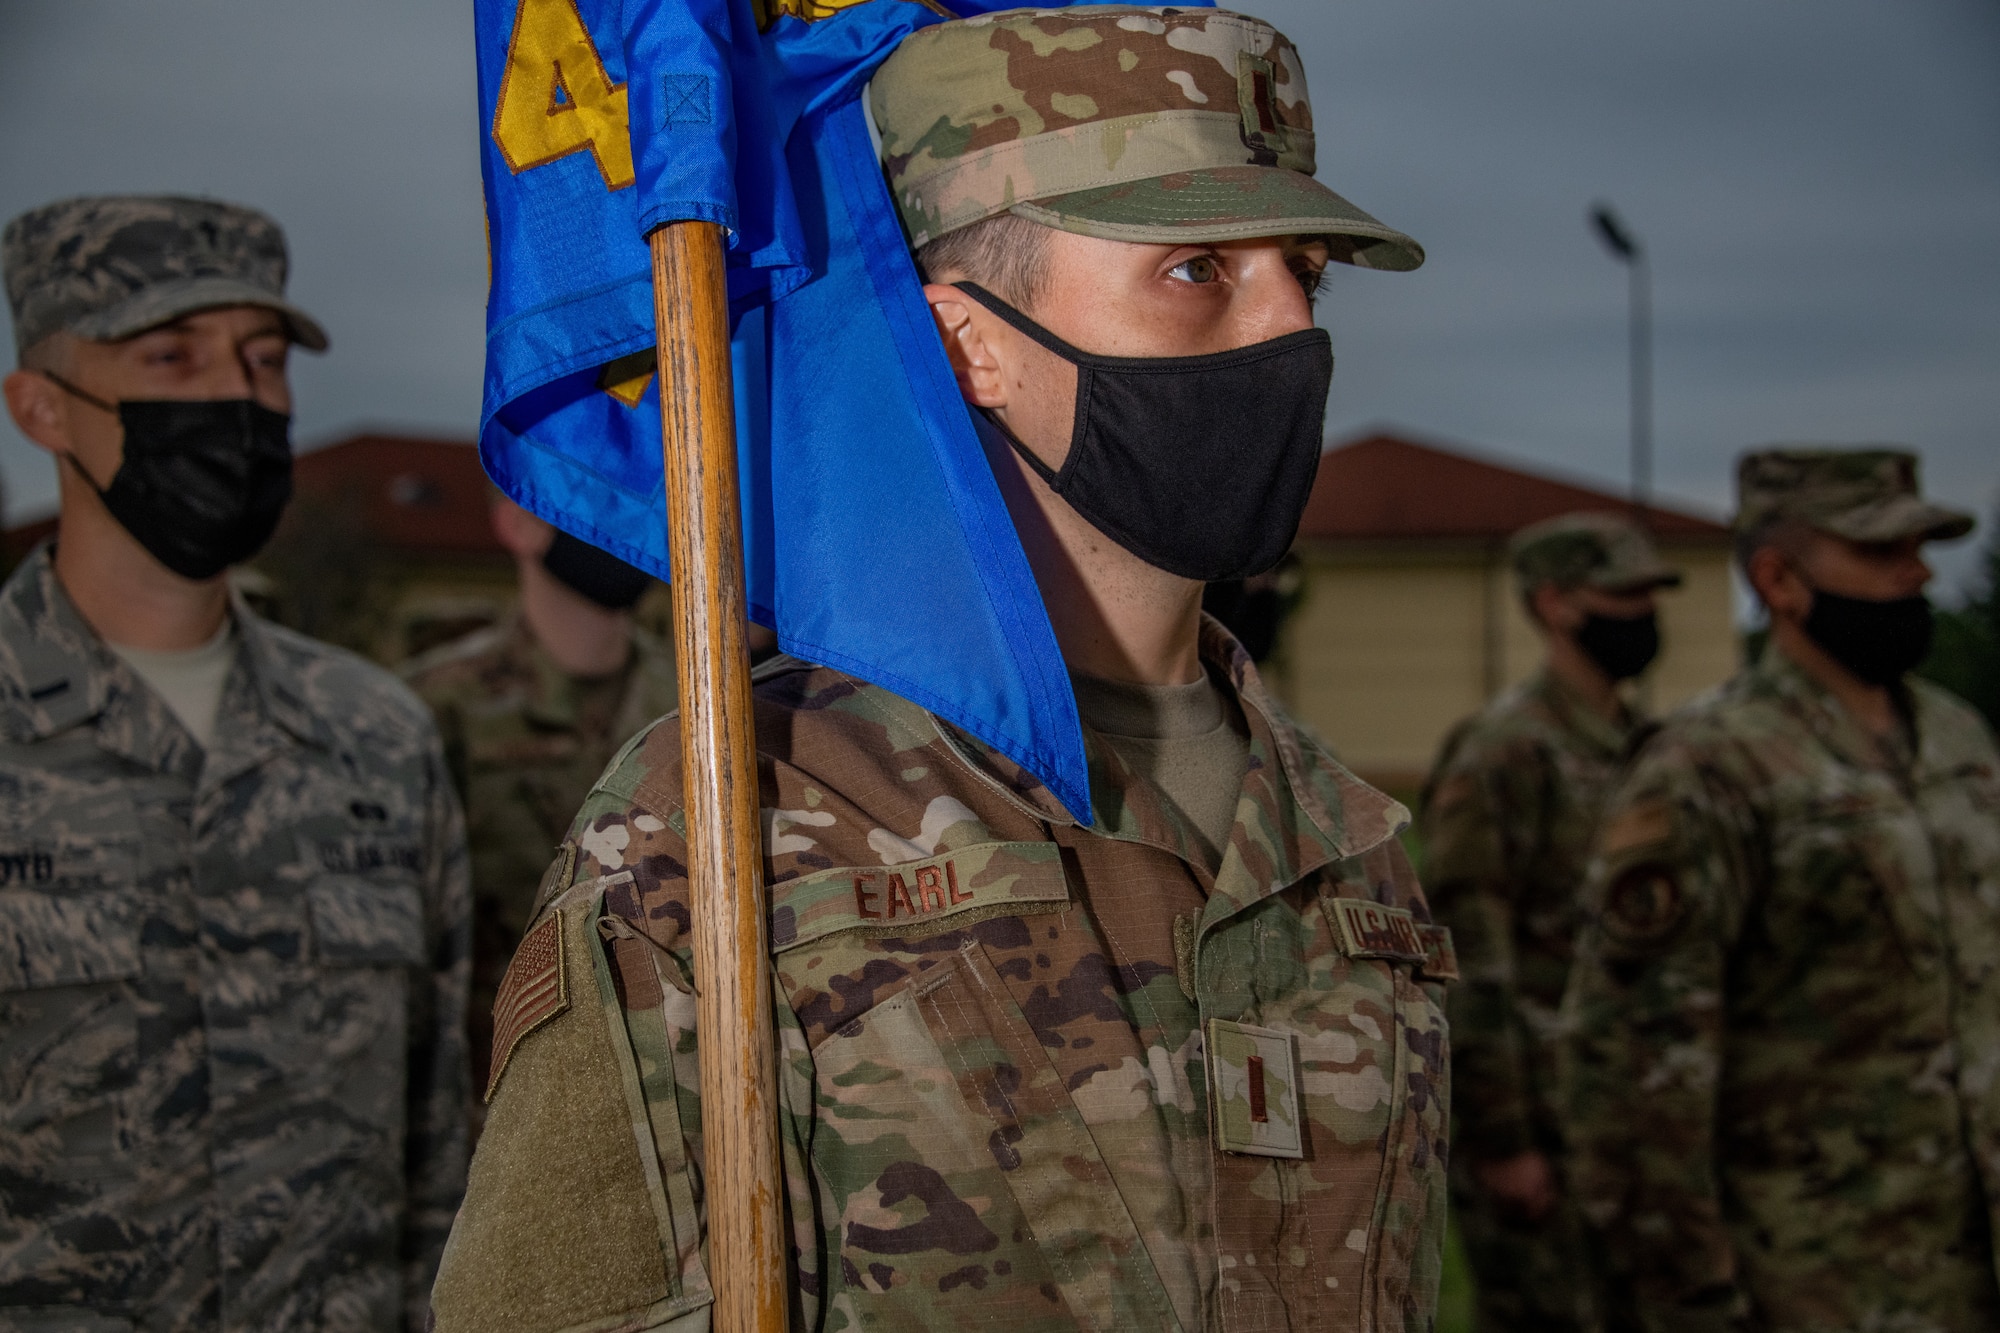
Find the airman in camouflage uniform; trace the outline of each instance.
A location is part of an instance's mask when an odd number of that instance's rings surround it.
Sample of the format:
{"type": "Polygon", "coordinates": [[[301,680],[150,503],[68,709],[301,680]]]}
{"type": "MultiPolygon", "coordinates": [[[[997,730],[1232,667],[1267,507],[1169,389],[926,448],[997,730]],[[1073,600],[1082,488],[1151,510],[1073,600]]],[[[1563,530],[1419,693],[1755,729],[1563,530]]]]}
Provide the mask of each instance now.
{"type": "MultiPolygon", "coordinates": [[[[85,613],[125,609],[95,570],[147,568],[157,584],[170,574],[103,512],[97,493],[65,477],[61,545],[32,554],[0,591],[0,1171],[0,1329],[10,1333],[421,1329],[430,1279],[462,1189],[465,1155],[466,874],[461,820],[434,730],[417,699],[377,667],[259,620],[215,578],[173,583],[184,601],[141,608],[166,621],[182,604],[205,604],[222,617],[232,651],[207,745],[85,613]]],[[[232,318],[277,349],[244,355],[255,393],[282,386],[282,335],[324,347],[318,328],[283,300],[283,237],[266,217],[224,204],[182,199],[94,199],[53,204],[7,229],[4,267],[26,369],[7,376],[8,404],[25,431],[83,473],[86,448],[51,428],[50,339],[90,340],[65,368],[78,389],[122,401],[163,397],[124,358],[126,339],[154,340],[178,358],[162,374],[211,374],[242,389],[245,367],[228,365],[232,318]]],[[[193,377],[172,380],[183,400],[233,396],[193,377]]]]}
{"type": "Polygon", "coordinates": [[[660,640],[636,626],[628,608],[597,604],[583,591],[560,584],[541,560],[554,533],[504,499],[496,501],[496,528],[540,527],[540,550],[516,553],[522,567],[522,604],[504,620],[425,654],[404,666],[402,675],[434,713],[466,816],[471,858],[473,917],[472,992],[467,1022],[475,1087],[483,1088],[490,1071],[493,1006],[504,971],[530,920],[541,876],[592,785],[625,740],[675,707],[676,685],[671,654],[660,640]],[[572,671],[543,645],[575,617],[589,617],[599,640],[618,649],[607,670],[572,671]],[[547,605],[559,598],[563,603],[551,616],[547,605]]]}
{"type": "Polygon", "coordinates": [[[1564,603],[1631,612],[1650,607],[1654,590],[1679,583],[1640,528],[1618,515],[1586,513],[1552,519],[1517,533],[1510,550],[1522,598],[1549,645],[1549,659],[1537,674],[1455,728],[1442,748],[1419,809],[1425,880],[1438,920],[1453,931],[1464,981],[1450,995],[1455,1105],[1452,1186],[1455,1215],[1476,1280],[1481,1329],[1589,1329],[1600,1319],[1584,1231],[1560,1183],[1562,1140],[1556,1093],[1556,1023],[1580,919],[1584,875],[1599,815],[1639,719],[1615,691],[1614,677],[1576,645],[1578,623],[1554,623],[1564,603]]]}
{"type": "MultiPolygon", "coordinates": [[[[1116,741],[1086,722],[1095,822],[1080,825],[1032,774],[911,702],[837,671],[782,657],[758,671],[756,729],[775,968],[783,1147],[795,1266],[794,1329],[1429,1329],[1434,1317],[1444,1210],[1448,1093],[1441,981],[1453,974],[1448,934],[1433,926],[1396,837],[1406,812],[1347,773],[1276,709],[1235,640],[1197,614],[1201,584],[1181,580],[1188,662],[1243,725],[1229,817],[1214,841],[1116,741]]],[[[704,1118],[736,1112],[699,1103],[681,751],[672,725],[651,728],[613,762],[577,818],[501,996],[489,1119],[434,1296],[440,1333],[474,1329],[706,1328],[710,1301],[702,1224],[704,1118]]],[[[1296,54],[1270,27],[1229,13],[1100,7],[945,23],[913,35],[877,76],[872,93],[892,185],[918,238],[1018,208],[1061,228],[1099,225],[1048,192],[1081,189],[1087,208],[1120,208],[1078,182],[1129,187],[1135,248],[1161,173],[1182,162],[1186,211],[1167,224],[1176,241],[1323,233],[1355,253],[1379,243],[1412,265],[1414,244],[1309,190],[1309,118],[1296,54]],[[932,192],[925,156],[978,155],[955,185],[932,192]],[[1104,145],[1129,128],[1134,160],[1108,163],[1104,145]],[[1266,164],[1282,129],[1293,165],[1266,164]]],[[[1295,286],[1287,310],[1310,319],[1295,286]]]]}
{"type": "Polygon", "coordinates": [[[1771,614],[1771,641],[1753,666],[1673,715],[1643,746],[1609,803],[1587,890],[1592,915],[1570,975],[1566,1085],[1574,1184],[1650,1329],[1889,1330],[1917,1333],[2000,1328],[1993,1217],[2000,1185],[2000,756],[1982,719],[1959,699],[1901,672],[1921,656],[1927,635],[1920,542],[1964,534],[1972,520],[1919,499],[1914,455],[1894,450],[1788,450],[1749,455],[1740,464],[1738,532],[1747,575],[1771,614]]]}
{"type": "MultiPolygon", "coordinates": [[[[1440,976],[1451,969],[1395,837],[1404,810],[1346,773],[1276,711],[1234,641],[1212,626],[1203,656],[1227,670],[1252,726],[1251,763],[1229,849],[1214,875],[1186,859],[1195,834],[1101,744],[1092,745],[1096,826],[1079,827],[1031,775],[905,700],[836,672],[781,657],[759,671],[758,734],[786,740],[759,758],[778,983],[784,1142],[799,1275],[796,1327],[1263,1328],[1322,1319],[1327,1327],[1429,1327],[1437,1279],[1447,1095],[1440,976]],[[1206,1020],[1234,1039],[1268,1032],[1265,1068],[1297,1071],[1297,1087],[1258,1098],[1264,1121],[1309,1157],[1223,1150],[1211,1125],[1210,1099],[1242,1081],[1212,1089],[1203,1056],[1206,1020]]],[[[654,727],[619,756],[579,814],[522,955],[545,946],[561,1000],[497,1023],[498,1091],[436,1296],[440,1328],[553,1329],[707,1313],[699,1215],[702,1146],[678,738],[672,725],[654,727]],[[564,1264],[565,1247],[588,1247],[589,1266],[564,1264]]]]}

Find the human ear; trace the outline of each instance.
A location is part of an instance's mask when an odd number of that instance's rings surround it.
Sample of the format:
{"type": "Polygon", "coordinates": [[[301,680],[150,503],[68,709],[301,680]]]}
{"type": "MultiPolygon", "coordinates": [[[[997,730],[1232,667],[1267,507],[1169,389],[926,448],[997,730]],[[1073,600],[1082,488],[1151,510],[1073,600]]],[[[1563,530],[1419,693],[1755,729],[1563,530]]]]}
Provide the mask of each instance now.
{"type": "Polygon", "coordinates": [[[52,453],[61,454],[71,452],[66,405],[61,400],[60,390],[44,376],[30,371],[16,370],[6,375],[0,386],[4,393],[9,413],[17,428],[36,445],[52,453]]]}
{"type": "Polygon", "coordinates": [[[923,289],[961,394],[968,403],[981,408],[998,408],[1007,405],[1006,379],[992,343],[985,337],[980,320],[976,319],[968,299],[955,286],[928,284],[923,289]]]}
{"type": "Polygon", "coordinates": [[[1745,576],[1760,600],[1774,617],[1790,620],[1802,620],[1810,610],[1813,596],[1812,590],[1800,576],[1784,553],[1774,546],[1764,546],[1752,553],[1746,564],[1745,576]]]}
{"type": "Polygon", "coordinates": [[[497,539],[511,554],[532,560],[541,559],[553,542],[556,530],[551,525],[506,498],[498,498],[490,508],[491,525],[497,539]]]}
{"type": "Polygon", "coordinates": [[[1566,591],[1555,583],[1543,583],[1535,587],[1531,595],[1531,602],[1536,617],[1547,629],[1559,633],[1571,633],[1580,626],[1584,618],[1566,591]]]}

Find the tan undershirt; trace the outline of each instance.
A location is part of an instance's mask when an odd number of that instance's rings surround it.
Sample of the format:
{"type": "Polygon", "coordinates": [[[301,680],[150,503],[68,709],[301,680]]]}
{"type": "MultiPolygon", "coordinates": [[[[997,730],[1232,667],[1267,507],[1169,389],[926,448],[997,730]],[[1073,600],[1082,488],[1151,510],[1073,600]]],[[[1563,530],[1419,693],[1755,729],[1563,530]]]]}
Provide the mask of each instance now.
{"type": "Polygon", "coordinates": [[[212,640],[196,648],[182,651],[152,651],[114,643],[106,645],[140,676],[149,689],[162,699],[205,751],[213,746],[216,718],[224,686],[236,655],[232,621],[226,619],[212,640]]]}
{"type": "Polygon", "coordinates": [[[1217,865],[1233,824],[1249,751],[1248,730],[1237,704],[1205,673],[1200,680],[1186,685],[1155,686],[1113,681],[1072,672],[1072,681],[1082,721],[1100,735],[1138,776],[1149,783],[1198,831],[1211,871],[1217,865]]]}

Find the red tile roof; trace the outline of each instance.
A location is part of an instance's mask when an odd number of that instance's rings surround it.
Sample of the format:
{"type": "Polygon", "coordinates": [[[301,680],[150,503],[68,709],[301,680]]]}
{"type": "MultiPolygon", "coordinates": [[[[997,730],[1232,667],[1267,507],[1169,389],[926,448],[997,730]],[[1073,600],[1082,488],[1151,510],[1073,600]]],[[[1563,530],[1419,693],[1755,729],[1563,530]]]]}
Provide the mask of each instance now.
{"type": "MultiPolygon", "coordinates": [[[[1325,542],[1425,539],[1496,540],[1543,518],[1580,509],[1621,510],[1627,506],[1623,497],[1433,446],[1379,434],[1340,446],[1323,457],[1301,528],[1301,538],[1325,542]]],[[[331,500],[354,497],[380,541],[400,551],[436,554],[503,554],[487,520],[487,484],[474,445],[459,440],[364,434],[298,456],[296,471],[297,494],[331,500]]],[[[1710,519],[1681,510],[1655,507],[1647,512],[1654,531],[1662,539],[1726,540],[1727,529],[1710,519]]],[[[22,554],[55,527],[52,516],[7,531],[6,549],[22,554]]]]}
{"type": "MultiPolygon", "coordinates": [[[[1532,522],[1577,510],[1627,510],[1624,497],[1446,449],[1378,434],[1343,445],[1324,455],[1301,527],[1301,537],[1314,542],[1502,539],[1532,522]]],[[[1678,509],[1649,507],[1645,514],[1656,536],[1670,540],[1727,540],[1729,530],[1712,519],[1678,509]]]]}
{"type": "Polygon", "coordinates": [[[505,554],[488,524],[489,489],[474,444],[444,439],[364,434],[298,456],[296,467],[296,489],[298,496],[360,504],[369,528],[383,543],[403,552],[435,554],[505,554]]]}

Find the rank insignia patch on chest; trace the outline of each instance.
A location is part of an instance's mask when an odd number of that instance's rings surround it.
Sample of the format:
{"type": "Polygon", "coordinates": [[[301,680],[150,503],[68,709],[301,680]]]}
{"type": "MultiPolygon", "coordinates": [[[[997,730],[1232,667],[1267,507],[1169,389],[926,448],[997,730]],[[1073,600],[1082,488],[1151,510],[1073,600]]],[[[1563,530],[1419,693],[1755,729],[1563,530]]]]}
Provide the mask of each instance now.
{"type": "Polygon", "coordinates": [[[494,1005],[492,1071],[483,1097],[490,1102],[515,1048],[525,1036],[565,1010],[569,1004],[564,959],[562,913],[554,912],[524,937],[501,984],[494,1005]]]}
{"type": "Polygon", "coordinates": [[[1225,1152],[1298,1159],[1304,1157],[1304,1137],[1300,1114],[1300,1068],[1294,1039],[1289,1033],[1228,1020],[1210,1019],[1206,1032],[1205,1051],[1213,1102],[1215,1144],[1225,1152]]]}

